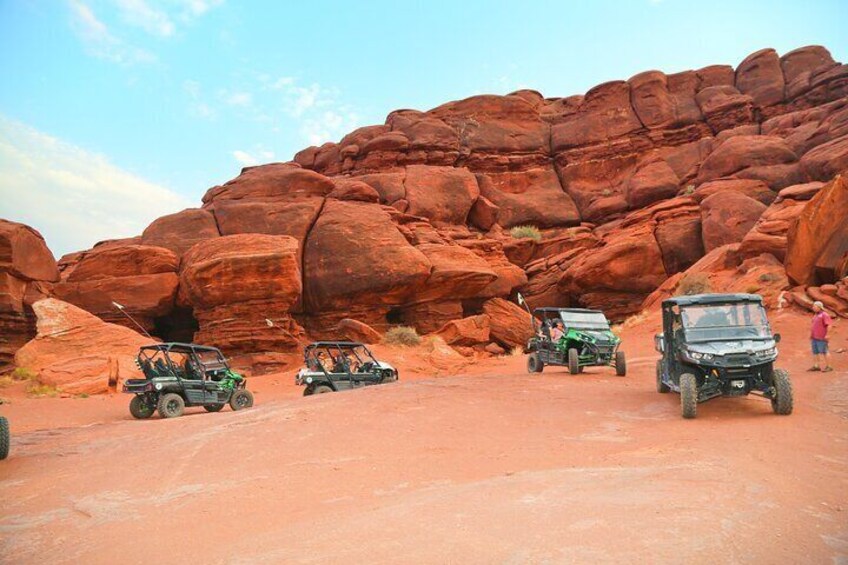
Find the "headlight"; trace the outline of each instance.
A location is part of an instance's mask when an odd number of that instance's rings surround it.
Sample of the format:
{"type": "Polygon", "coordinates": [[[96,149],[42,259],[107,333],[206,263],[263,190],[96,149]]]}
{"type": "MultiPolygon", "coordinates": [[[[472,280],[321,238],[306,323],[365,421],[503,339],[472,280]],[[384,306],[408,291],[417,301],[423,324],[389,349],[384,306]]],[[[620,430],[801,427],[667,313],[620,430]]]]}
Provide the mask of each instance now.
{"type": "Polygon", "coordinates": [[[313,378],[310,376],[305,379],[305,381],[307,384],[311,384],[313,382],[313,378]]]}
{"type": "Polygon", "coordinates": [[[767,349],[757,352],[756,355],[760,357],[767,357],[775,355],[777,353],[777,349],[778,348],[775,347],[767,349]]]}
{"type": "Polygon", "coordinates": [[[712,360],[714,355],[707,353],[701,353],[693,351],[688,351],[688,355],[693,359],[698,360],[712,360]]]}
{"type": "Polygon", "coordinates": [[[162,390],[163,386],[161,383],[156,383],[155,386],[155,388],[157,391],[162,390]]]}

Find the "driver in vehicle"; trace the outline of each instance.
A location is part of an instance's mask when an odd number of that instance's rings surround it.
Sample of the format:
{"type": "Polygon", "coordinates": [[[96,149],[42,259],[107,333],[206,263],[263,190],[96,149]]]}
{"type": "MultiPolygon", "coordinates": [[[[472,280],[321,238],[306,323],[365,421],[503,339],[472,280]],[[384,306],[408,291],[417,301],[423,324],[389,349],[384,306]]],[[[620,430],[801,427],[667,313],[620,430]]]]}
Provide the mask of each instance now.
{"type": "Polygon", "coordinates": [[[560,320],[555,320],[551,332],[551,338],[552,342],[556,343],[563,337],[564,333],[564,323],[560,320]]]}

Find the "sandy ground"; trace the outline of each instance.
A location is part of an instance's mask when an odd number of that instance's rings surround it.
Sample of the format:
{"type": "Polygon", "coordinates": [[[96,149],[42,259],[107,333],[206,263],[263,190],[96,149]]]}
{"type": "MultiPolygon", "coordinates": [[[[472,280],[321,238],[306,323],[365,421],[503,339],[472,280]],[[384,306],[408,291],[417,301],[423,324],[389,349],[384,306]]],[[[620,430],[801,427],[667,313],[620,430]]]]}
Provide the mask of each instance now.
{"type": "MultiPolygon", "coordinates": [[[[780,314],[772,322],[784,334],[780,364],[792,370],[797,410],[789,417],[773,416],[769,403],[762,398],[718,399],[700,405],[698,420],[681,420],[678,395],[654,392],[653,321],[625,331],[629,376],[619,379],[607,368],[572,377],[557,367],[534,377],[525,374],[523,357],[506,357],[460,368],[461,375],[438,377],[411,353],[392,352],[403,370],[401,382],[357,391],[303,398],[290,373],[253,378],[258,406],[248,411],[210,414],[194,409],[178,420],[133,421],[124,395],[69,399],[28,399],[9,389],[0,390],[12,402],[0,408],[13,425],[12,455],[0,465],[0,561],[11,563],[515,563],[628,562],[747,563],[848,562],[848,354],[834,354],[837,372],[808,374],[807,320],[794,314],[780,314]]],[[[831,341],[834,349],[848,347],[848,324],[840,322],[831,341]]]]}

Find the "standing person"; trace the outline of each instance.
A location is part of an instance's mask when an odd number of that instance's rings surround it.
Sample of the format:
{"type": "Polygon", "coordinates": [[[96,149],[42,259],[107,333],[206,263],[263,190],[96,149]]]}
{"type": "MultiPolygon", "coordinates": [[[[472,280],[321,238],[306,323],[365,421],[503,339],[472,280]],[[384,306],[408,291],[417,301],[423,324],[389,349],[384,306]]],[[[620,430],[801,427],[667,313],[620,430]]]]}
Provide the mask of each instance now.
{"type": "Polygon", "coordinates": [[[811,335],[811,341],[812,351],[814,358],[814,364],[808,371],[816,371],[829,372],[833,370],[829,363],[828,344],[827,334],[832,322],[832,320],[825,310],[822,302],[817,301],[813,303],[814,316],[812,320],[811,335]]]}

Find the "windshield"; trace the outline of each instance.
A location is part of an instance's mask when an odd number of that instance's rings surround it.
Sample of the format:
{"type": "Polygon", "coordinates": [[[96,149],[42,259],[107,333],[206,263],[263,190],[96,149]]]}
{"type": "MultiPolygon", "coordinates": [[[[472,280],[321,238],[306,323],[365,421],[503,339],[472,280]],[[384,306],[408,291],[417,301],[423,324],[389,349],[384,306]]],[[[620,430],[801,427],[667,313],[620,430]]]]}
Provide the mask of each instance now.
{"type": "Polygon", "coordinates": [[[595,330],[610,330],[609,322],[602,312],[568,312],[564,311],[559,314],[567,328],[595,330]]]}
{"type": "Polygon", "coordinates": [[[687,306],[681,309],[681,319],[688,341],[720,341],[736,339],[767,339],[772,337],[764,308],[758,303],[738,303],[734,304],[687,306]]]}

